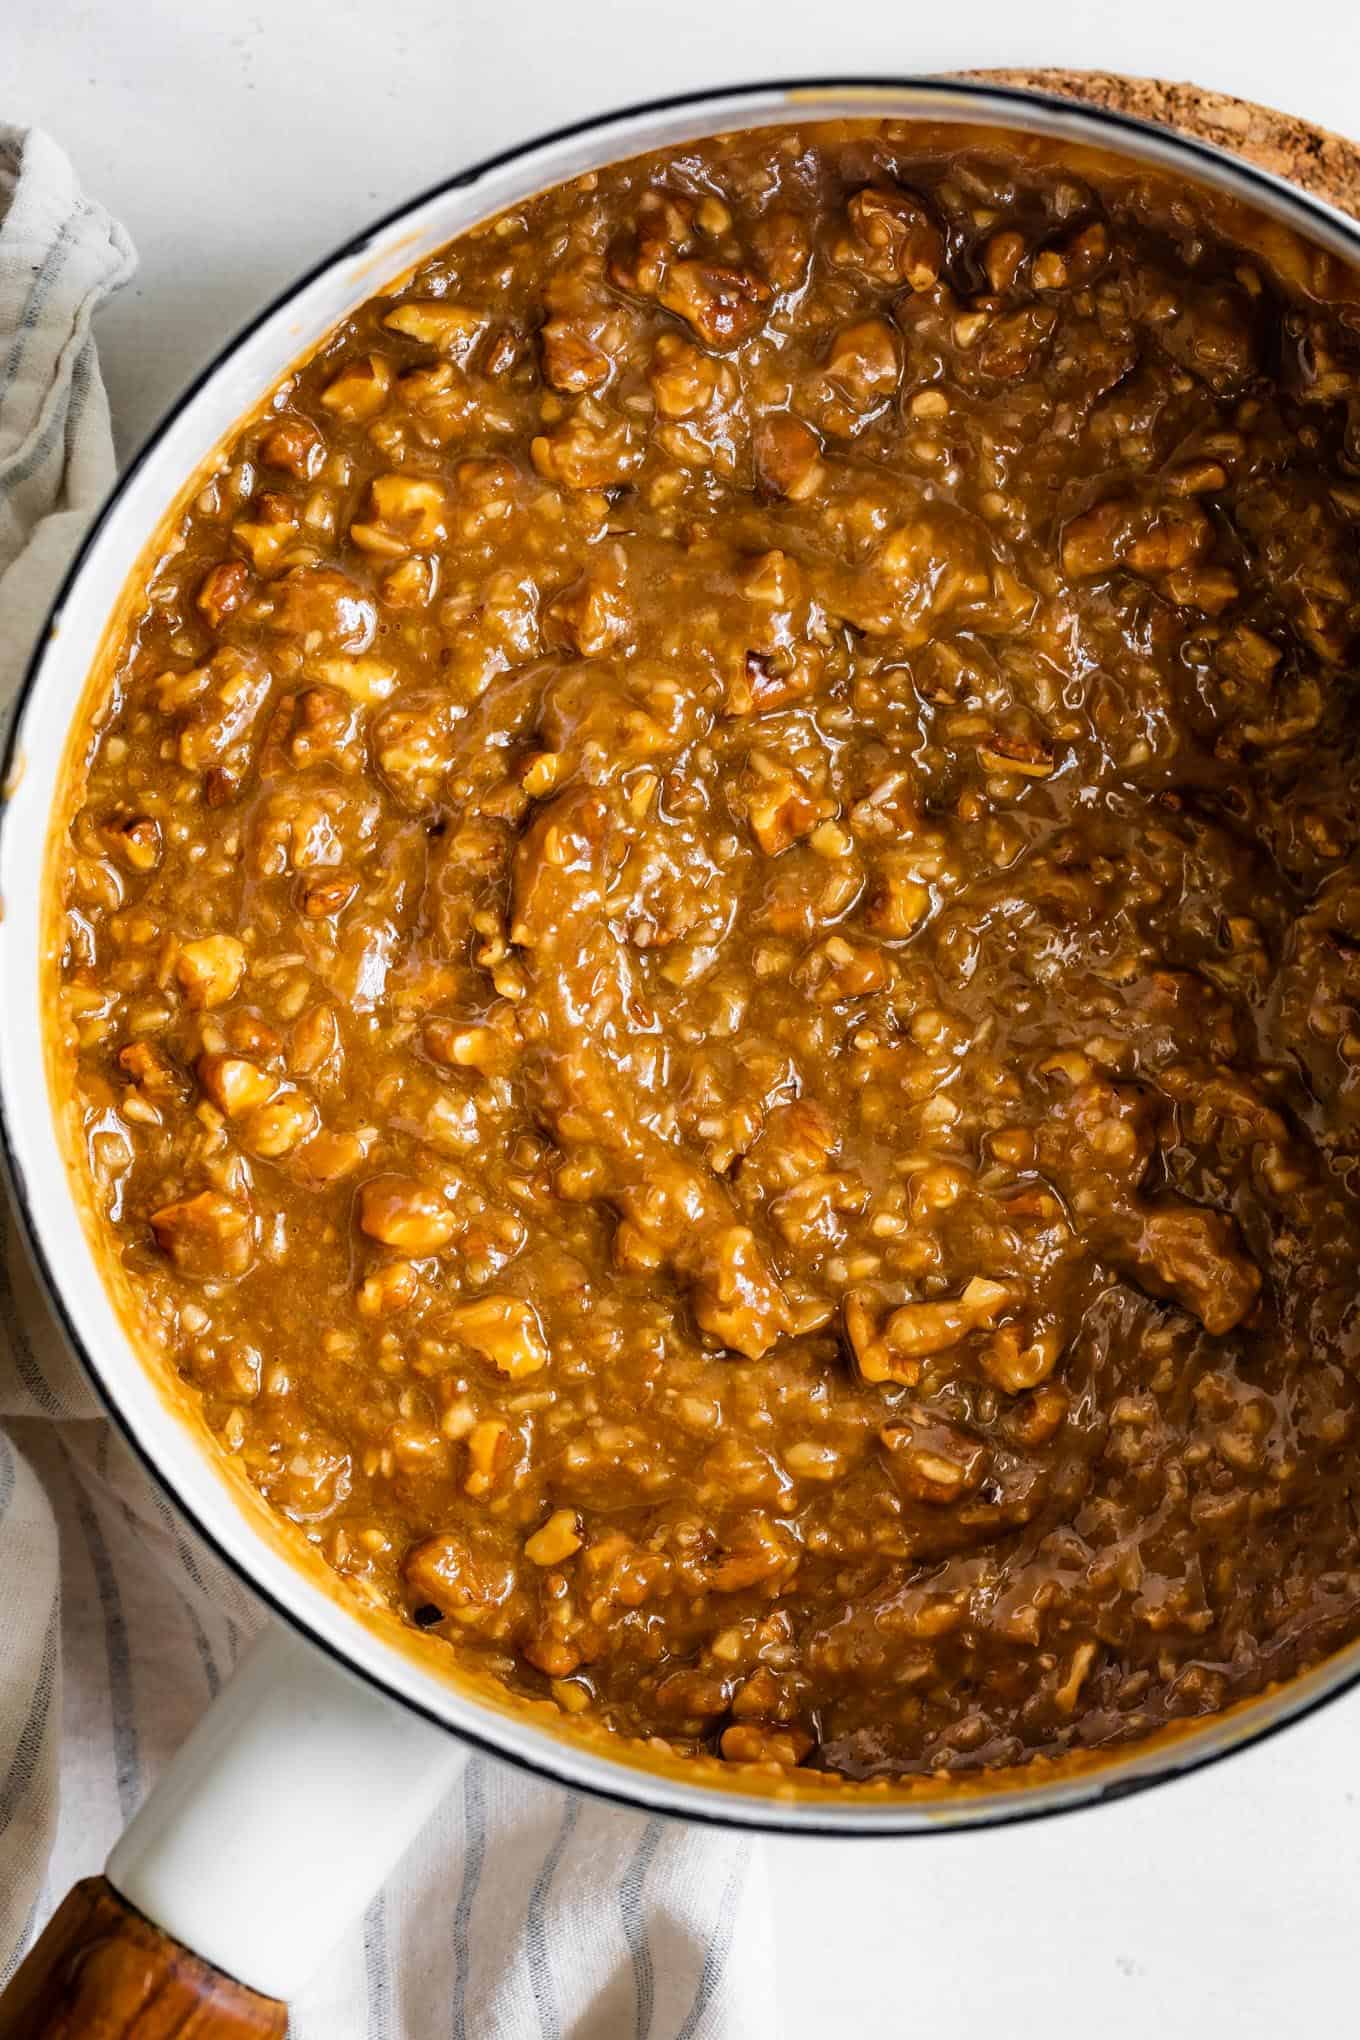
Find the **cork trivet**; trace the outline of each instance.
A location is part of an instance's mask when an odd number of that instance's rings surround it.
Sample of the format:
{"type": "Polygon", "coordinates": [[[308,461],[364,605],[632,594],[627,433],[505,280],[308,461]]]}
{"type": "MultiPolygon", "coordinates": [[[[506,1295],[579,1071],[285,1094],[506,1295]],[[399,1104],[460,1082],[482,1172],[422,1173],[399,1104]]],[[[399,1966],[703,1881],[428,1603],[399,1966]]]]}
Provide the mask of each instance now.
{"type": "Polygon", "coordinates": [[[1296,117],[1193,85],[1095,72],[1007,70],[965,72],[966,78],[1044,91],[1165,125],[1240,156],[1360,218],[1360,145],[1296,117]]]}

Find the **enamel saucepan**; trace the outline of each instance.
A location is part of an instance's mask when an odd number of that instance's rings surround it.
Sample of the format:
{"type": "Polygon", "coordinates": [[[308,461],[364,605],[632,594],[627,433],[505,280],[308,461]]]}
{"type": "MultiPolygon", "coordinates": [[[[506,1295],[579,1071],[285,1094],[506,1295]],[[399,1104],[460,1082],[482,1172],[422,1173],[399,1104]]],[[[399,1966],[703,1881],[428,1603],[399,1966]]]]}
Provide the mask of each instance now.
{"type": "Polygon", "coordinates": [[[232,429],[292,365],[359,304],[459,233],[543,188],[613,161],[741,127],[842,118],[908,118],[1043,136],[1156,167],[1242,205],[1350,263],[1360,265],[1360,227],[1337,211],[1274,177],[1170,131],[1038,94],[979,84],[907,79],[762,86],[661,102],[571,128],[454,175],[325,261],[224,351],[165,419],[109,498],[63,586],[21,692],[0,776],[9,790],[0,824],[0,1124],[12,1191],[54,1311],[118,1423],[186,1518],[280,1617],[215,1703],[112,1853],[106,1877],[76,1888],[0,2003],[0,2036],[283,2033],[286,1999],[301,1985],[376,1887],[475,1746],[565,1783],[668,1815],[811,1835],[906,1836],[1027,1819],[1121,1795],[1202,1766],[1293,1721],[1360,1678],[1360,1644],[1288,1686],[1165,1740],[1133,1747],[1078,1769],[1035,1765],[988,1789],[870,1794],[824,1780],[767,1792],[678,1765],[664,1770],[555,1727],[548,1717],[456,1680],[404,1630],[366,1614],[293,1549],[135,1350],[110,1298],[55,1129],[43,1040],[43,872],[69,735],[121,594],[170,507],[232,429]],[[145,2024],[152,1997],[165,2024],[145,2024]]]}

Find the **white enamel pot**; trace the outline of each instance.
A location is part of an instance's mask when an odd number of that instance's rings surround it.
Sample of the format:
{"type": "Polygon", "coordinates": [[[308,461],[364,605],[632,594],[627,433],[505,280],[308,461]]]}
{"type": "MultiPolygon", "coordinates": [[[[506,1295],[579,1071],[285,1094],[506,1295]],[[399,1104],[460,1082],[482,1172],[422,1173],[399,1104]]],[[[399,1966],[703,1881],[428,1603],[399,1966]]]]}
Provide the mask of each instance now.
{"type": "MultiPolygon", "coordinates": [[[[1349,263],[1360,264],[1360,229],[1345,216],[1266,173],[1157,127],[1028,92],[935,79],[764,85],[660,102],[566,130],[457,173],[332,256],[250,325],[195,382],[142,449],[105,505],[64,584],[20,695],[1,774],[10,789],[0,823],[0,1129],[15,1202],[55,1312],[111,1413],[186,1518],[282,1618],[215,1704],[112,1854],[108,1876],[121,1899],[221,1972],[273,2000],[294,1993],[381,1879],[474,1745],[574,1786],[674,1816],[810,1834],[917,1835],[1041,1816],[1128,1792],[1197,1768],[1298,1718],[1360,1677],[1360,1646],[1352,1646],[1292,1685],[1164,1743],[1134,1747],[1085,1772],[1021,1771],[1003,1789],[916,1800],[825,1789],[775,1796],[639,1767],[460,1686],[290,1559],[140,1361],[105,1289],[55,1133],[43,1050],[40,881],[68,738],[104,633],[145,546],[190,476],[287,369],[365,299],[465,229],[545,187],[615,160],[735,128],[826,118],[909,117],[1034,133],[1121,155],[1236,199],[1349,263]]],[[[50,2030],[40,2023],[6,2025],[9,1998],[0,2007],[0,2034],[50,2030]]],[[[223,2023],[220,2031],[274,2030],[223,2023]]]]}

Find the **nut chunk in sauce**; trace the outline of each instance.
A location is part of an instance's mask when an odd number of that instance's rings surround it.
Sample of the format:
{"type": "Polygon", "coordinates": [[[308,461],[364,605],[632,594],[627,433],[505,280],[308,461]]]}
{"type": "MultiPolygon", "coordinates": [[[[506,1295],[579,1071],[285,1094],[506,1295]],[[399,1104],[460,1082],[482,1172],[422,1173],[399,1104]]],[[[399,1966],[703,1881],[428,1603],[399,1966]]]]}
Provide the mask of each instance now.
{"type": "Polygon", "coordinates": [[[1129,1740],[1261,1689],[1360,1632],[1360,1318],[1360,712],[1360,326],[1335,269],[1283,274],[1149,175],[1084,182],[1057,158],[861,125],[736,136],[591,175],[473,232],[356,314],[266,402],[171,529],[104,684],[66,830],[59,1013],[95,1203],[143,1320],[224,1450],[366,1603],[390,1606],[450,1654],[571,1715],[731,1764],[873,1775],[982,1767],[1129,1740]]]}

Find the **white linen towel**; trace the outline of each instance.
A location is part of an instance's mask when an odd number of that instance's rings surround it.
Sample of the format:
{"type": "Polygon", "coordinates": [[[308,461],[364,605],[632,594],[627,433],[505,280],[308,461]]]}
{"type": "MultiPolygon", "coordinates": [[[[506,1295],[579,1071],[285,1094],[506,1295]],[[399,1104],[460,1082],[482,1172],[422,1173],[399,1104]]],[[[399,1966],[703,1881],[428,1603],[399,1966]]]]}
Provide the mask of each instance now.
{"type": "MultiPolygon", "coordinates": [[[[201,1546],[107,1422],[49,1319],[0,1193],[0,1984],[72,1882],[101,1868],[109,1847],[265,1616],[244,1587],[201,1546]]],[[[291,2018],[297,2040],[743,2040],[774,2032],[768,1904],[760,1850],[738,1834],[692,1829],[588,1800],[478,1756],[291,2018]]],[[[133,272],[135,256],[124,230],[78,190],[69,162],[46,135],[0,127],[0,710],[7,706],[62,569],[115,472],[107,406],[91,331],[92,313],[133,272]]]]}

